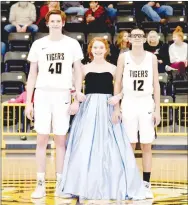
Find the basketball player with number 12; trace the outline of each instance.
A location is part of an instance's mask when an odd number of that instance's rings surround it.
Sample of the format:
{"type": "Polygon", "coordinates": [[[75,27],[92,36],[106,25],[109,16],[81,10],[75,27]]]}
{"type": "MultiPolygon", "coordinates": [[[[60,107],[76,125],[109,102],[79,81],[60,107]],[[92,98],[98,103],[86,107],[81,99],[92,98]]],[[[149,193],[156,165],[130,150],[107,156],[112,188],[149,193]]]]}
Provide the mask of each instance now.
{"type": "Polygon", "coordinates": [[[120,106],[118,102],[115,106],[115,110],[112,117],[114,123],[118,122],[119,118],[123,117],[121,118],[124,125],[126,133],[134,150],[138,141],[137,136],[138,130],[140,135],[140,140],[142,152],[143,168],[143,179],[145,183],[146,193],[146,198],[153,198],[153,195],[151,191],[150,179],[152,159],[152,154],[151,147],[152,143],[155,138],[155,131],[154,126],[157,126],[160,122],[160,87],[158,78],[158,74],[157,59],[155,55],[151,53],[144,50],[143,45],[146,41],[145,35],[143,30],[137,29],[133,29],[130,35],[129,41],[132,45],[132,50],[124,53],[119,56],[118,63],[116,71],[116,76],[114,88],[114,96],[118,95],[123,89],[123,97],[121,105],[122,114],[121,116],[120,110],[120,106]],[[153,101],[152,95],[154,95],[154,99],[153,101]]]}
{"type": "Polygon", "coordinates": [[[56,146],[56,173],[57,179],[55,196],[58,196],[58,187],[62,179],[63,164],[64,160],[66,136],[69,126],[70,114],[75,114],[79,108],[79,104],[77,100],[81,101],[85,98],[81,91],[82,82],[81,69],[81,59],[83,59],[83,54],[78,41],[62,34],[62,28],[65,24],[66,15],[61,10],[51,10],[46,16],[46,21],[49,28],[49,35],[35,41],[32,46],[29,53],[28,58],[30,62],[30,70],[28,78],[27,87],[28,92],[27,93],[26,114],[28,118],[32,120],[34,113],[35,129],[37,132],[37,146],[36,151],[37,173],[37,185],[35,190],[30,197],[35,198],[41,198],[46,196],[45,183],[45,168],[46,148],[48,143],[49,135],[51,131],[51,124],[53,129],[55,146],[56,146]],[[71,95],[70,90],[72,87],[72,66],[73,64],[75,75],[75,82],[77,101],[76,99],[72,105],[71,103],[71,95]],[[34,89],[36,87],[34,98],[34,112],[33,107],[31,100],[34,89]]]}

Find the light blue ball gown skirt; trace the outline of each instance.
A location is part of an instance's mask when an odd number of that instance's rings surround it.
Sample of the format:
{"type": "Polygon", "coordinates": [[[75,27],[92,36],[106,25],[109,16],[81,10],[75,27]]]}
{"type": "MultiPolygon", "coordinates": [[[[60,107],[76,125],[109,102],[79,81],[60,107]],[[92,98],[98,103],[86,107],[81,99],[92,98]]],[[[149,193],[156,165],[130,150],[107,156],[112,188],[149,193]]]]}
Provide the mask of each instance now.
{"type": "Polygon", "coordinates": [[[81,104],[79,111],[75,117],[72,124],[67,146],[66,154],[64,163],[63,180],[60,187],[62,195],[70,194],[87,199],[98,200],[124,200],[128,198],[134,200],[145,199],[145,188],[138,169],[133,151],[129,141],[126,135],[126,131],[121,123],[113,124],[111,118],[113,110],[113,106],[109,105],[107,101],[111,94],[86,94],[86,101],[81,104]]]}

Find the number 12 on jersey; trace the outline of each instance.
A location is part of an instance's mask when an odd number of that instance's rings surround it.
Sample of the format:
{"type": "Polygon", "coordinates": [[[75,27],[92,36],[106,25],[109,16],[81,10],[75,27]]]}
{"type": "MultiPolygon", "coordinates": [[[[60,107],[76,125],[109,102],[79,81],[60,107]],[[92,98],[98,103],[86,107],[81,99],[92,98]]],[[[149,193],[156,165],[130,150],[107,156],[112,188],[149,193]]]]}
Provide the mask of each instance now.
{"type": "Polygon", "coordinates": [[[133,81],[134,91],[144,91],[143,87],[144,83],[144,80],[135,80],[133,81]]]}
{"type": "Polygon", "coordinates": [[[57,63],[59,62],[55,63],[55,68],[53,68],[53,63],[51,63],[49,68],[48,72],[51,72],[51,75],[52,73],[53,75],[55,70],[55,74],[60,74],[62,73],[62,63],[57,63]]]}

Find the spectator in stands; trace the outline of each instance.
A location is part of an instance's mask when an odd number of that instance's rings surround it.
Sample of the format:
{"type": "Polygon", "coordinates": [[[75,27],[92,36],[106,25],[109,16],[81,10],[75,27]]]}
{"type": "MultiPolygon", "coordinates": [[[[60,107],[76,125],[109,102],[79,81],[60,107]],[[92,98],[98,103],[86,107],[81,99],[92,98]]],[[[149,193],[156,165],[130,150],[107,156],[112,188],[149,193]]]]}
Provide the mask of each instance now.
{"type": "Polygon", "coordinates": [[[110,3],[109,5],[109,1],[104,1],[100,3],[102,4],[100,5],[104,6],[107,12],[107,16],[110,17],[111,21],[112,19],[112,23],[116,18],[117,14],[117,9],[114,7],[118,4],[117,3],[116,1],[110,1],[110,3]]]}
{"type": "Polygon", "coordinates": [[[1,42],[1,55],[3,55],[4,56],[6,52],[6,44],[3,42],[1,42]]]}
{"type": "Polygon", "coordinates": [[[165,71],[165,65],[163,61],[164,56],[162,52],[163,42],[159,40],[159,37],[157,32],[153,30],[149,32],[147,37],[147,41],[144,45],[144,49],[150,52],[151,52],[157,56],[158,62],[158,69],[159,73],[164,73],[165,71]]]}
{"type": "Polygon", "coordinates": [[[36,21],[36,10],[35,5],[29,2],[17,2],[11,6],[10,12],[9,21],[11,24],[6,25],[4,29],[5,29],[5,31],[9,33],[12,32],[29,32],[34,33],[38,31],[38,26],[32,23],[36,21]]]}
{"type": "Polygon", "coordinates": [[[60,3],[57,1],[50,1],[46,4],[41,6],[40,11],[40,15],[36,23],[38,25],[40,33],[41,32],[48,33],[49,31],[48,27],[46,26],[46,22],[45,17],[48,12],[52,10],[60,10],[60,3]]]}
{"type": "MultiPolygon", "coordinates": [[[[84,16],[85,12],[89,9],[88,8],[84,8],[82,4],[80,3],[82,2],[76,1],[78,2],[67,1],[63,1],[63,8],[65,13],[67,14],[71,14],[75,13],[74,14],[76,13],[77,16],[84,16]]],[[[82,21],[82,18],[77,18],[77,21],[80,22],[82,21]]]]}
{"type": "Polygon", "coordinates": [[[171,66],[168,67],[171,68],[178,69],[179,73],[185,72],[185,70],[188,65],[188,44],[184,42],[183,43],[184,37],[184,33],[182,32],[182,28],[179,26],[177,26],[177,27],[173,33],[173,39],[174,43],[170,45],[169,50],[169,54],[170,58],[171,66]]]}
{"type": "Polygon", "coordinates": [[[106,32],[110,29],[111,25],[112,25],[110,20],[107,16],[106,11],[103,7],[99,5],[98,1],[90,1],[89,3],[90,7],[85,14],[86,28],[86,32],[94,32],[98,31],[102,32],[106,32]]]}
{"type": "Polygon", "coordinates": [[[129,33],[127,31],[123,31],[118,34],[117,39],[114,46],[111,46],[111,63],[114,63],[112,64],[117,65],[117,62],[119,55],[120,54],[129,50],[130,48],[129,37],[129,33]]]}
{"type": "Polygon", "coordinates": [[[155,22],[159,22],[163,24],[166,23],[167,19],[168,16],[172,16],[173,14],[173,9],[172,7],[167,5],[162,5],[162,6],[157,2],[152,2],[154,1],[150,2],[149,2],[142,7],[142,12],[144,12],[149,18],[150,19],[155,22]]]}
{"type": "MultiPolygon", "coordinates": [[[[24,103],[25,105],[26,101],[27,91],[27,86],[25,83],[25,91],[22,93],[15,99],[14,98],[8,101],[8,103],[24,103]]],[[[30,124],[30,122],[26,116],[25,115],[24,109],[20,109],[22,110],[21,119],[22,126],[21,130],[18,130],[18,132],[27,132],[29,124],[30,124]]],[[[20,139],[23,140],[27,140],[27,137],[25,136],[21,136],[20,139]]],[[[30,129],[33,129],[33,127],[30,127],[30,129]]],[[[33,103],[33,98],[32,101],[33,103]]],[[[24,108],[23,106],[22,108],[24,108]]]]}

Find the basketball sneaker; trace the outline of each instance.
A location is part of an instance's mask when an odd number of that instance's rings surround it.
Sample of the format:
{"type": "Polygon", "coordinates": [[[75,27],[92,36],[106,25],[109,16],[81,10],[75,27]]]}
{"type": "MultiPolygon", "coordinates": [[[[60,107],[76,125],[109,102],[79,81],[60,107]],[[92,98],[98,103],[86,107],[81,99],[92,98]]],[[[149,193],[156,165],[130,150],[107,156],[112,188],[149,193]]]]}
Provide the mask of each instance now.
{"type": "Polygon", "coordinates": [[[56,197],[65,198],[63,199],[68,199],[73,198],[73,195],[71,194],[62,194],[61,187],[62,179],[61,178],[56,181],[56,185],[54,195],[56,197]]]}
{"type": "Polygon", "coordinates": [[[37,183],[37,185],[34,192],[31,194],[31,198],[38,199],[45,197],[46,195],[45,185],[45,181],[43,180],[38,180],[37,183]]]}
{"type": "Polygon", "coordinates": [[[56,185],[54,195],[56,197],[60,197],[60,188],[62,180],[61,178],[60,178],[56,180],[56,185]]]}
{"type": "Polygon", "coordinates": [[[146,193],[145,191],[146,197],[146,199],[153,199],[154,198],[151,188],[151,184],[149,182],[145,181],[144,182],[145,189],[146,193]]]}
{"type": "Polygon", "coordinates": [[[68,199],[75,198],[75,196],[71,194],[64,194],[60,196],[60,197],[64,199],[68,199]]]}

